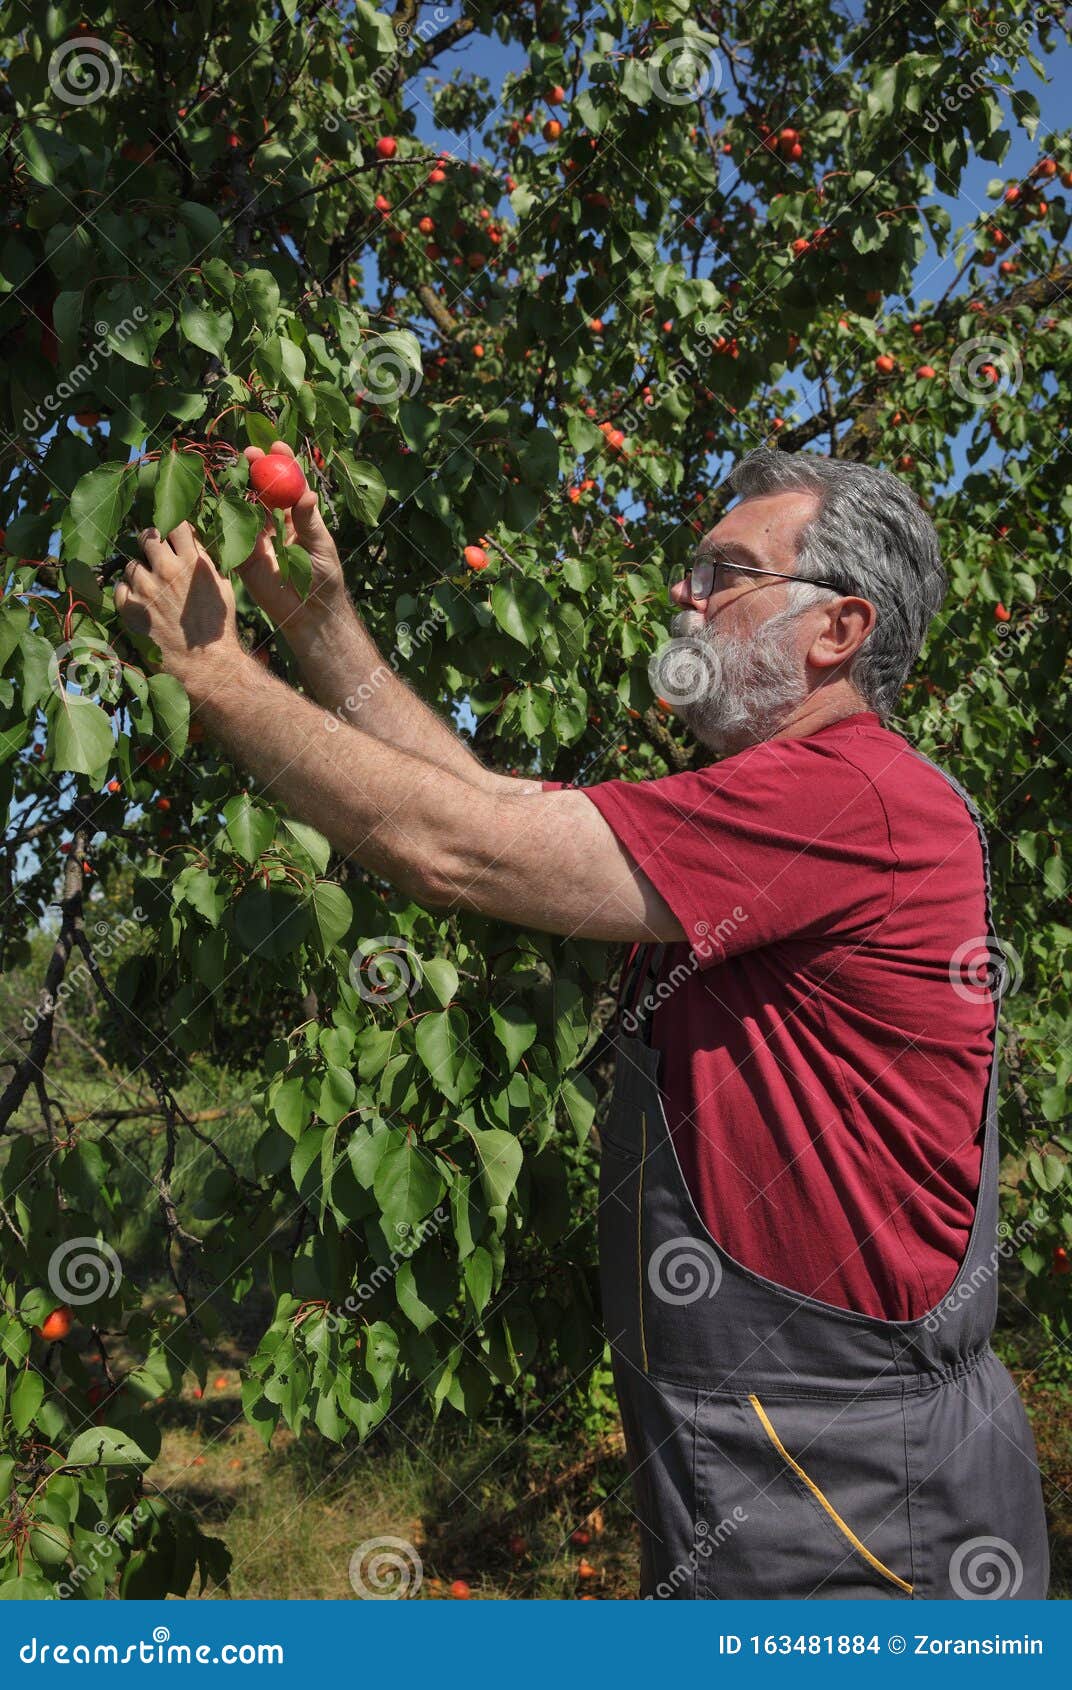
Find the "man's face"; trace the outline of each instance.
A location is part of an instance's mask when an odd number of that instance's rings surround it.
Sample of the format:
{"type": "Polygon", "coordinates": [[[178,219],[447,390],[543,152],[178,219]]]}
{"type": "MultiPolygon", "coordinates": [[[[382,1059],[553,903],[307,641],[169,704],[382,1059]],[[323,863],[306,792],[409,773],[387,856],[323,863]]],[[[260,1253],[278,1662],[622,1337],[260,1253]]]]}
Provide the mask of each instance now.
{"type": "MultiPolygon", "coordinates": [[[[687,643],[693,646],[698,660],[689,667],[696,680],[671,699],[675,711],[698,740],[723,754],[768,737],[808,691],[806,656],[814,637],[813,616],[788,608],[789,583],[772,577],[725,569],[717,571],[712,593],[706,600],[692,598],[689,576],[671,588],[670,598],[680,608],[671,628],[683,662],[688,658],[687,643]]],[[[752,566],[793,574],[804,529],[817,512],[817,496],[806,491],[785,491],[740,501],[701,541],[694,561],[752,566]]]]}

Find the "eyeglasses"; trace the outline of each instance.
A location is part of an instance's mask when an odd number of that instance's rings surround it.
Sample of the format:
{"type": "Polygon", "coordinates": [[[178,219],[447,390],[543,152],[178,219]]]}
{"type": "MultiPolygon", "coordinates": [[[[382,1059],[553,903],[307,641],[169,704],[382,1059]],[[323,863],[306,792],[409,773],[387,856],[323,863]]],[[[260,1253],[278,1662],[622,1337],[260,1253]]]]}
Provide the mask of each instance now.
{"type": "MultiPolygon", "coordinates": [[[[726,572],[737,572],[747,574],[758,574],[791,581],[800,581],[800,577],[760,567],[740,565],[721,558],[696,564],[690,570],[690,596],[694,599],[706,599],[732,585],[732,577],[727,578],[726,572]]],[[[809,578],[807,584],[820,586],[842,594],[847,590],[843,586],[830,580],[809,578]]]]}

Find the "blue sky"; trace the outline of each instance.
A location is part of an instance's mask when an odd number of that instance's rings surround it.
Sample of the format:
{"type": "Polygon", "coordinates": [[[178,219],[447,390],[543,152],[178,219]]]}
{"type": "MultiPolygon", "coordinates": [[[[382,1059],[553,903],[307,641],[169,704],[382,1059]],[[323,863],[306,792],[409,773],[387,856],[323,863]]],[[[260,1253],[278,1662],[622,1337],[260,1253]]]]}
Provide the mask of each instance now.
{"type": "MultiPolygon", "coordinates": [[[[987,197],[987,185],[994,177],[1015,178],[1025,175],[1038,158],[1041,142],[1048,130],[1064,126],[1060,91],[1072,78],[1072,47],[1064,41],[1053,54],[1042,59],[1049,81],[1044,83],[1025,62],[1014,86],[1037,96],[1042,116],[1033,142],[1008,112],[1005,125],[1011,136],[1011,144],[1003,164],[971,156],[955,195],[940,191],[938,182],[933,200],[949,212],[953,233],[971,224],[996,203],[987,197]]],[[[472,35],[437,61],[435,75],[445,82],[455,70],[487,79],[494,94],[500,90],[507,74],[524,70],[527,60],[525,49],[516,41],[505,46],[496,39],[472,35]]],[[[417,135],[433,146],[475,158],[483,150],[480,129],[465,137],[440,128],[435,121],[423,78],[409,85],[407,97],[415,118],[417,135]]],[[[953,241],[946,257],[940,257],[924,224],[926,252],[914,275],[915,307],[939,299],[957,272],[953,241]]],[[[964,453],[967,434],[954,443],[955,483],[966,469],[964,453]]],[[[893,297],[886,302],[886,310],[900,312],[900,301],[893,297]]],[[[996,446],[982,459],[982,467],[999,455],[996,446]]]]}

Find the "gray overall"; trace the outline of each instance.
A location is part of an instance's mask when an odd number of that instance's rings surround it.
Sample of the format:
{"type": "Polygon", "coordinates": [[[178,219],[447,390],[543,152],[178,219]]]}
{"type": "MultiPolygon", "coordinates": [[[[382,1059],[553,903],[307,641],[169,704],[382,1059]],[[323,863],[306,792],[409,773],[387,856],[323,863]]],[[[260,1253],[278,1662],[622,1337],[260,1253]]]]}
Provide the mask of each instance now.
{"type": "MultiPolygon", "coordinates": [[[[891,1322],[827,1304],[773,1282],[735,1262],[706,1229],[689,1195],[668,1126],[658,1083],[660,1058],[645,1018],[638,1037],[619,1030],[614,1095],[601,1146],[599,1232],[603,1309],[641,1533],[641,1595],[663,1599],[950,1598],[1044,1598],[1050,1562],[1033,1437],[1016,1388],[990,1347],[998,1290],[997,1034],[984,1107],[981,1177],[969,1246],[953,1287],[937,1307],[913,1322],[891,1322]]],[[[640,1001],[661,960],[662,947],[644,947],[623,1002],[640,1001]]],[[[982,843],[991,956],[995,956],[987,846],[979,816],[962,788],[947,776],[970,810],[982,843]]]]}

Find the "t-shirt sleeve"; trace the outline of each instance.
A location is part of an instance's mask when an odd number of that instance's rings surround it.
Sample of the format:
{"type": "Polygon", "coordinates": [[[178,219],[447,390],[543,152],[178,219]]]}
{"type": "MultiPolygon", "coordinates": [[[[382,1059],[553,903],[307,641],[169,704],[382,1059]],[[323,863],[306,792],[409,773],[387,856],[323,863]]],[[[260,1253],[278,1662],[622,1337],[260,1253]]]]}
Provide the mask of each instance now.
{"type": "Polygon", "coordinates": [[[674,911],[702,968],[732,956],[789,939],[860,940],[888,914],[892,902],[896,861],[881,800],[865,774],[834,750],[811,741],[770,741],[709,768],[646,781],[613,780],[582,789],[599,810],[626,851],[674,911]]]}

